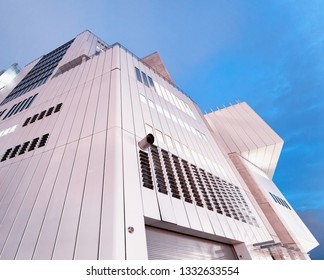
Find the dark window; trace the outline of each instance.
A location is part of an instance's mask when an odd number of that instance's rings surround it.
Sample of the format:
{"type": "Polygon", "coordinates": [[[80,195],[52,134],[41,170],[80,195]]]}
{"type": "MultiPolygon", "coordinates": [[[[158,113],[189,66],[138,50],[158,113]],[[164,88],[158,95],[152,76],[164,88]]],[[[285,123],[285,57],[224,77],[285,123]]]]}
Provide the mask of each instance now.
{"type": "Polygon", "coordinates": [[[0,106],[5,104],[14,99],[45,83],[52,73],[74,40],[73,39],[60,47],[47,54],[42,57],[39,61],[28,73],[10,93],[1,103],[0,106]]]}
{"type": "Polygon", "coordinates": [[[135,68],[136,76],[138,81],[142,82],[140,71],[136,66],[135,68]]]}
{"type": "Polygon", "coordinates": [[[153,81],[151,77],[150,76],[146,76],[148,77],[148,79],[150,86],[154,88],[155,89],[153,81]]]}
{"type": "Polygon", "coordinates": [[[143,72],[142,73],[143,80],[145,85],[149,87],[149,86],[146,74],[143,72]]]}
{"type": "Polygon", "coordinates": [[[8,109],[4,109],[4,110],[0,112],[0,118],[3,114],[3,113],[8,109]]]}
{"type": "Polygon", "coordinates": [[[21,111],[26,109],[31,105],[35,98],[38,94],[36,94],[18,103],[13,105],[6,115],[5,115],[3,119],[5,119],[11,117],[11,116],[16,114],[21,111]]]}

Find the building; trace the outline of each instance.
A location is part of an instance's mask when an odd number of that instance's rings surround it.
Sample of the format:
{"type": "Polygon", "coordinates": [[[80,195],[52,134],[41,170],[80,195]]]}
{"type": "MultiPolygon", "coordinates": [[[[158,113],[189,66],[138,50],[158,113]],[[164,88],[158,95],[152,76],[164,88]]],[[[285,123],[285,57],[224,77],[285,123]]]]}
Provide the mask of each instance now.
{"type": "Polygon", "coordinates": [[[308,259],[307,253],[318,244],[271,179],[276,166],[283,142],[244,102],[204,116],[194,102],[175,86],[159,55],[155,53],[141,60],[120,44],[108,45],[87,30],[68,42],[29,64],[8,84],[0,92],[0,259],[308,259]]]}

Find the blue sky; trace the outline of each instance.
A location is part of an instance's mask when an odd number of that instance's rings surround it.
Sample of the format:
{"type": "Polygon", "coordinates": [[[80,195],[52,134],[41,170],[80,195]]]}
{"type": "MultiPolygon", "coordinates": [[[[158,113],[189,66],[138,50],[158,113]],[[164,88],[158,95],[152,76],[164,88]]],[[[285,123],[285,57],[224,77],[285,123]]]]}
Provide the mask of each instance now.
{"type": "MultiPolygon", "coordinates": [[[[155,51],[160,53],[175,83],[194,99],[203,111],[208,111],[237,100],[246,101],[286,142],[275,174],[274,181],[320,242],[324,244],[324,160],[324,126],[323,122],[324,70],[324,1],[318,0],[217,0],[213,1],[173,0],[122,0],[116,1],[108,0],[76,1],[72,0],[44,1],[31,0],[27,2],[22,0],[10,1],[0,0],[2,14],[0,18],[1,33],[0,48],[0,70],[9,67],[13,62],[17,62],[22,66],[88,29],[108,43],[120,42],[138,56],[143,57],[155,51]]],[[[310,252],[313,259],[324,259],[324,245],[310,252]]]]}

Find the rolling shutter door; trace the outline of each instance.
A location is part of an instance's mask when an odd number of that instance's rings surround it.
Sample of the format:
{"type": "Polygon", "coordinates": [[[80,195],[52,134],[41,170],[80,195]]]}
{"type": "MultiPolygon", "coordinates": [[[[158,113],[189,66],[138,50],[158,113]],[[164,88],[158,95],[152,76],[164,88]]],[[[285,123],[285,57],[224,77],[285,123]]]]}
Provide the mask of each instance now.
{"type": "Polygon", "coordinates": [[[146,233],[148,253],[148,258],[152,260],[218,260],[222,259],[227,260],[236,260],[237,257],[233,248],[231,245],[208,240],[160,229],[152,227],[146,226],[146,233]]]}

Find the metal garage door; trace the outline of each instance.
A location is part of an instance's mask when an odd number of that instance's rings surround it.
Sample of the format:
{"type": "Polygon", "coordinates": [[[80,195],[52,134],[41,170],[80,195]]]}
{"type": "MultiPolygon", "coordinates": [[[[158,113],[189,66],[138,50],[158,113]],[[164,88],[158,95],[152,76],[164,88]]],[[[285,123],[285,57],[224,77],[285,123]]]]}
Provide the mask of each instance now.
{"type": "Polygon", "coordinates": [[[148,258],[154,260],[154,259],[161,260],[170,260],[174,259],[183,260],[217,260],[221,259],[230,260],[237,259],[237,257],[232,246],[230,245],[212,241],[177,233],[152,227],[146,226],[146,233],[148,252],[148,258]]]}

